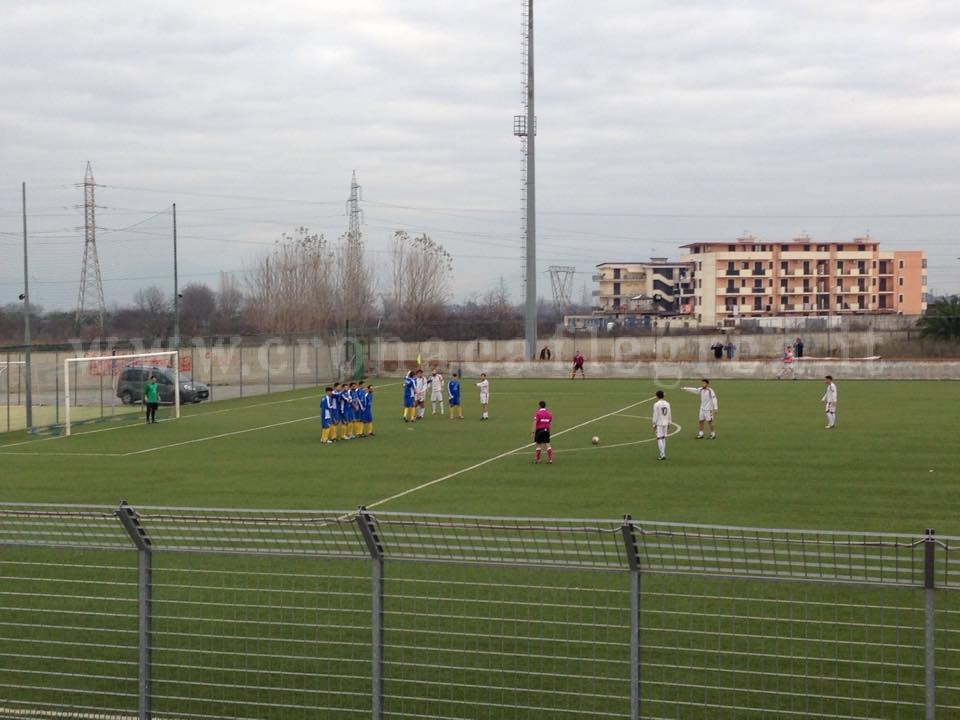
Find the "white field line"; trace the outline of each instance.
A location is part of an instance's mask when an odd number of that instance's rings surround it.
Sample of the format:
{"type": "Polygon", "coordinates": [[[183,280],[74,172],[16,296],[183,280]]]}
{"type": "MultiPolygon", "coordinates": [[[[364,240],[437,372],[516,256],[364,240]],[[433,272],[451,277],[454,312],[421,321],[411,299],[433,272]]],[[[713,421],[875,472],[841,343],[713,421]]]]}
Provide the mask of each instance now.
{"type": "MultiPolygon", "coordinates": [[[[316,397],[312,395],[270,402],[253,404],[237,408],[229,408],[195,414],[183,415],[180,420],[184,420],[237,411],[265,406],[295,402],[316,397]]],[[[71,437],[89,435],[145,426],[143,422],[132,422],[124,425],[106,428],[102,428],[72,433],[71,437]]],[[[21,446],[27,444],[66,439],[66,435],[58,435],[12,443],[0,446],[4,448],[21,446]]],[[[141,416],[143,410],[138,410],[118,417],[141,416]]],[[[162,418],[157,422],[164,423],[174,420],[174,418],[162,418]]]]}
{"type": "Polygon", "coordinates": [[[176,447],[200,443],[223,438],[274,428],[311,420],[318,421],[318,415],[314,414],[306,417],[250,428],[222,433],[215,435],[192,439],[148,448],[121,454],[120,457],[127,457],[145,454],[176,447]]]}
{"type": "MultiPolygon", "coordinates": [[[[528,443],[517,448],[502,453],[465,468],[453,472],[391,496],[366,505],[367,508],[373,508],[405,496],[473,470],[533,446],[535,443],[528,443]]],[[[616,415],[639,405],[649,402],[655,398],[651,397],[631,404],[616,411],[599,416],[553,434],[556,437],[609,417],[616,415]]]]}
{"type": "MultiPolygon", "coordinates": [[[[8,448],[54,440],[65,439],[66,436],[54,436],[24,441],[0,446],[0,454],[9,455],[84,455],[104,457],[123,457],[152,451],[174,446],[168,445],[155,448],[150,448],[130,453],[55,453],[3,452],[8,448]]],[[[253,404],[235,408],[230,408],[182,416],[181,420],[206,417],[212,415],[235,412],[255,408],[296,402],[319,398],[315,393],[311,395],[253,404]]],[[[138,427],[143,427],[146,423],[132,423],[118,427],[104,428],[78,433],[73,433],[73,437],[138,427]]],[[[225,434],[192,440],[182,444],[201,441],[275,427],[277,425],[269,425],[256,428],[252,428],[225,434]]],[[[393,387],[400,383],[392,383],[374,387],[393,387]]],[[[158,422],[171,422],[173,418],[165,418],[158,422]]],[[[304,419],[300,419],[289,422],[300,422],[304,419]]]]}
{"type": "MultiPolygon", "coordinates": [[[[602,445],[573,448],[562,448],[553,450],[555,454],[561,453],[565,454],[573,452],[593,451],[617,448],[631,446],[653,442],[658,438],[655,437],[607,445],[602,445]]],[[[672,437],[682,431],[682,426],[674,422],[672,425],[676,427],[675,431],[668,433],[666,437],[672,437]]],[[[623,415],[626,417],[641,417],[635,416],[623,415]]]]}
{"type": "Polygon", "coordinates": [[[55,457],[124,457],[125,453],[108,453],[86,452],[47,452],[25,451],[0,451],[0,455],[9,456],[32,456],[55,457]]]}

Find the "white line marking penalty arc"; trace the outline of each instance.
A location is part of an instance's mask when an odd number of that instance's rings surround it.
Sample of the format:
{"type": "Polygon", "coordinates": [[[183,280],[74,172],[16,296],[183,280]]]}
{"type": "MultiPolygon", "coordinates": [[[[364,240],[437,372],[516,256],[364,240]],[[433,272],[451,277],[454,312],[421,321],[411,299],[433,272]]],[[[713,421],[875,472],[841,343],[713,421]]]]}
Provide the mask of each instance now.
{"type": "MultiPolygon", "coordinates": [[[[565,454],[573,452],[593,451],[610,449],[631,446],[653,442],[658,438],[655,437],[613,444],[581,447],[573,448],[562,448],[553,450],[555,454],[561,453],[565,454]]],[[[668,433],[666,437],[671,437],[676,435],[682,431],[682,426],[675,422],[670,424],[677,429],[668,433]]]]}

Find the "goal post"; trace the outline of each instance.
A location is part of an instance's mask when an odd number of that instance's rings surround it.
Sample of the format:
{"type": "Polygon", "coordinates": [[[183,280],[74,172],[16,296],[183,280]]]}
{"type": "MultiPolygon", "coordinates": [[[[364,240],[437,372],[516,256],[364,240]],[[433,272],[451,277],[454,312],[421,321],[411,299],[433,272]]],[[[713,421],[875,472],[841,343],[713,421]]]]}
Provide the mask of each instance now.
{"type": "Polygon", "coordinates": [[[143,386],[147,379],[146,373],[168,371],[172,389],[166,401],[161,397],[161,402],[171,404],[174,418],[180,419],[180,351],[156,351],[143,353],[65,358],[63,367],[65,424],[65,435],[70,436],[75,415],[74,411],[79,405],[80,378],[89,375],[100,377],[109,377],[111,393],[115,399],[120,398],[124,405],[142,404],[143,386]],[[78,366],[86,365],[86,370],[82,375],[78,372],[78,366]]]}

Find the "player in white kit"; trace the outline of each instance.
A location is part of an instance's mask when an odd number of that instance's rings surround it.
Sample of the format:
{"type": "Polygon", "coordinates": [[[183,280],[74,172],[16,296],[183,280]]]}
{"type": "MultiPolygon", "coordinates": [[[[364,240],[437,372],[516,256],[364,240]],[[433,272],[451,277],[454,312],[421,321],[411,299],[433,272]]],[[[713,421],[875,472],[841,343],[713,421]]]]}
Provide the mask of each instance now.
{"type": "Polygon", "coordinates": [[[488,381],[485,373],[481,373],[480,377],[480,381],[476,384],[479,389],[481,409],[482,411],[481,420],[485,420],[489,418],[488,412],[489,394],[489,381],[488,381]]]}
{"type": "Polygon", "coordinates": [[[431,386],[431,394],[432,414],[436,416],[439,404],[439,414],[444,415],[444,404],[443,400],[444,386],[443,377],[439,370],[435,370],[428,382],[431,386]]]}
{"type": "Polygon", "coordinates": [[[709,439],[716,439],[715,424],[715,419],[718,409],[718,401],[715,391],[711,388],[707,379],[702,379],[701,387],[697,388],[693,387],[683,387],[682,390],[700,396],[699,425],[698,424],[699,431],[696,439],[704,439],[704,422],[709,423],[710,432],[709,439]]]}
{"type": "Polygon", "coordinates": [[[664,400],[664,392],[658,389],[655,394],[658,399],[653,407],[652,416],[652,426],[656,434],[658,450],[658,460],[662,460],[666,459],[666,440],[672,420],[671,407],[668,401],[664,400]]]}
{"type": "Polygon", "coordinates": [[[416,405],[416,420],[422,420],[425,414],[425,399],[427,380],[424,378],[422,369],[418,369],[416,373],[415,380],[414,389],[416,405]]]}
{"type": "Polygon", "coordinates": [[[837,396],[837,388],[831,375],[825,376],[826,390],[821,399],[825,404],[825,411],[827,422],[826,429],[834,429],[836,422],[837,396]]]}

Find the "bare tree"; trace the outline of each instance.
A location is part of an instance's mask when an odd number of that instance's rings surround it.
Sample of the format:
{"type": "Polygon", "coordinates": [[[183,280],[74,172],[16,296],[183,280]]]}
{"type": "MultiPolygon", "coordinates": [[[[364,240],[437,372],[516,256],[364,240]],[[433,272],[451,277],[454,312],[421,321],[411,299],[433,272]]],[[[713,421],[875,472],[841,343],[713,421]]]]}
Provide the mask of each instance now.
{"type": "Polygon", "coordinates": [[[437,242],[424,233],[413,238],[403,231],[395,231],[392,255],[392,278],[393,284],[392,307],[395,314],[414,332],[419,332],[426,322],[440,313],[451,293],[452,279],[452,256],[437,242]]]}
{"type": "Polygon", "coordinates": [[[156,286],[150,286],[136,291],[133,299],[140,318],[141,328],[145,337],[162,337],[168,334],[171,328],[172,320],[171,302],[160,288],[156,286]]]}
{"type": "Polygon", "coordinates": [[[238,332],[241,328],[241,315],[245,299],[242,289],[234,276],[230,273],[220,272],[219,289],[216,296],[216,310],[215,331],[221,333],[231,333],[238,332]]]}
{"type": "Polygon", "coordinates": [[[334,258],[323,235],[309,233],[308,228],[300,227],[291,235],[284,233],[270,253],[258,259],[248,278],[248,310],[250,319],[256,330],[274,332],[301,332],[322,330],[330,327],[335,319],[335,269],[334,258]]]}
{"type": "Polygon", "coordinates": [[[180,314],[181,326],[184,332],[189,335],[200,335],[209,334],[216,309],[216,297],[213,291],[207,285],[200,283],[192,283],[183,288],[180,300],[180,314]]]}

